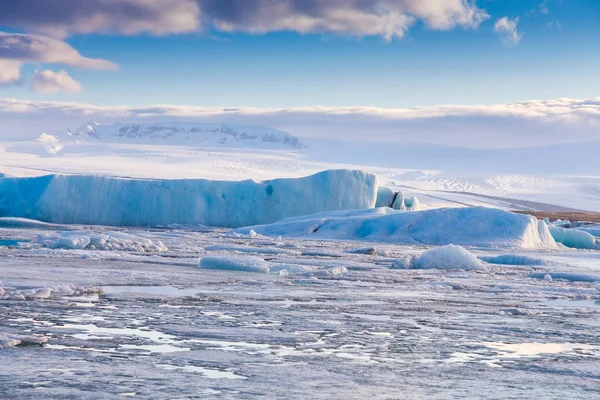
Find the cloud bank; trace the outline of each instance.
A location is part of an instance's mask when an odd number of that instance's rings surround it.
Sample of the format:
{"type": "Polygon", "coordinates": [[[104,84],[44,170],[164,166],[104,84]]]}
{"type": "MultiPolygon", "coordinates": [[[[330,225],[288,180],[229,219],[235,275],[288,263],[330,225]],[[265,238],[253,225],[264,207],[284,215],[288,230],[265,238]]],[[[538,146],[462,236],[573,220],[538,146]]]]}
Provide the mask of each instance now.
{"type": "Polygon", "coordinates": [[[234,0],[52,0],[20,0],[0,2],[0,26],[61,38],[76,34],[103,33],[132,35],[146,33],[157,35],[178,34],[210,29],[226,32],[264,33],[278,31],[293,31],[303,33],[321,33],[326,32],[356,36],[376,35],[388,39],[401,38],[412,25],[421,20],[429,29],[446,30],[457,27],[475,28],[489,16],[471,0],[234,0]]]}
{"type": "Polygon", "coordinates": [[[600,98],[583,100],[571,99],[537,100],[509,104],[462,106],[452,105],[399,109],[368,107],[301,107],[297,108],[207,107],[168,105],[158,105],[142,107],[114,106],[102,106],[75,103],[39,102],[11,99],[0,99],[0,117],[7,122],[0,130],[0,138],[36,137],[42,132],[52,133],[61,129],[75,128],[91,120],[107,123],[118,121],[140,121],[189,120],[264,125],[284,130],[296,135],[305,137],[360,141],[376,141],[396,143],[428,143],[486,148],[535,146],[600,140],[600,98]]]}

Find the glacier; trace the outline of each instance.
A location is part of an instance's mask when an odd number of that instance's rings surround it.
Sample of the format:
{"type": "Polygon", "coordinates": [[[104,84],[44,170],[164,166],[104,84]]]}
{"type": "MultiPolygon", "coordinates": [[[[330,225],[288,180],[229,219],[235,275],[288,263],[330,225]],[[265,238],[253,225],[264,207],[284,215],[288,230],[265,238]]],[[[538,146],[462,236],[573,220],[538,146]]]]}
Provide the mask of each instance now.
{"type": "Polygon", "coordinates": [[[99,141],[117,143],[163,143],[184,145],[217,146],[252,148],[264,148],[301,149],[305,147],[297,137],[282,131],[262,126],[244,125],[225,123],[206,123],[190,121],[166,121],[164,122],[125,123],[104,124],[90,122],[79,128],[59,135],[63,139],[70,141],[74,140],[99,141]]]}
{"type": "Polygon", "coordinates": [[[538,221],[535,217],[486,207],[448,208],[409,212],[384,207],[371,209],[327,212],[286,219],[272,224],[235,229],[234,233],[247,234],[251,231],[264,236],[295,238],[306,238],[324,240],[352,240],[417,245],[462,245],[497,248],[546,249],[556,249],[557,245],[550,233],[547,225],[542,221],[538,221]]]}
{"type": "Polygon", "coordinates": [[[277,179],[260,182],[249,180],[235,182],[197,179],[181,180],[157,180],[129,179],[99,176],[75,175],[50,175],[26,178],[0,178],[0,217],[16,217],[58,224],[70,224],[149,227],[177,224],[188,225],[202,225],[231,228],[253,225],[272,223],[285,218],[327,211],[371,208],[375,206],[378,188],[378,180],[374,174],[353,170],[329,170],[305,178],[289,179],[277,179]]]}

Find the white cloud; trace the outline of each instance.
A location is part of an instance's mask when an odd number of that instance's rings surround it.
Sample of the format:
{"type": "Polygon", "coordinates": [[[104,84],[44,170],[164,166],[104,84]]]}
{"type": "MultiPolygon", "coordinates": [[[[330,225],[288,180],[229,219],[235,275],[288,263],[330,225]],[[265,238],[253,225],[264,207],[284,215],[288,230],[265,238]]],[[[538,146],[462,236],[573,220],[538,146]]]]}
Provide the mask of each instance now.
{"type": "Polygon", "coordinates": [[[22,62],[37,63],[49,63],[62,64],[80,68],[100,70],[114,70],[119,69],[117,65],[107,60],[83,57],[78,51],[65,42],[51,38],[37,35],[21,34],[0,32],[0,60],[10,60],[22,62]]]}
{"type": "Polygon", "coordinates": [[[21,78],[20,71],[22,64],[20,61],[12,60],[6,60],[0,59],[0,86],[5,85],[10,85],[17,84],[21,82],[21,78]]]}
{"type": "Polygon", "coordinates": [[[62,70],[56,72],[49,70],[45,70],[43,71],[38,71],[31,77],[31,90],[36,93],[54,93],[58,92],[75,93],[83,91],[81,84],[70,76],[66,71],[62,70]]]}
{"type": "Polygon", "coordinates": [[[21,68],[24,63],[61,64],[78,68],[100,70],[114,70],[119,69],[117,65],[107,60],[83,57],[79,52],[64,41],[37,35],[9,33],[0,31],[0,85],[7,85],[21,83],[21,76],[20,72],[21,68]]]}
{"type": "MultiPolygon", "coordinates": [[[[517,147],[596,140],[600,140],[597,133],[600,126],[600,98],[584,100],[571,99],[537,100],[509,104],[462,106],[448,105],[402,109],[367,107],[327,107],[263,108],[241,107],[236,108],[159,105],[140,107],[116,106],[100,106],[76,103],[40,102],[10,99],[0,99],[0,115],[4,121],[18,120],[19,132],[36,137],[42,132],[76,127],[91,120],[108,123],[116,121],[160,121],[177,119],[262,125],[271,126],[303,137],[320,137],[347,140],[362,140],[392,142],[397,144],[415,142],[474,147],[517,147]]],[[[0,126],[0,136],[16,133],[0,126]]]]}
{"type": "Polygon", "coordinates": [[[494,26],[494,32],[498,34],[501,38],[504,43],[508,45],[517,45],[520,41],[523,35],[518,32],[518,26],[519,18],[509,19],[508,17],[504,17],[498,20],[497,20],[494,26]]]}

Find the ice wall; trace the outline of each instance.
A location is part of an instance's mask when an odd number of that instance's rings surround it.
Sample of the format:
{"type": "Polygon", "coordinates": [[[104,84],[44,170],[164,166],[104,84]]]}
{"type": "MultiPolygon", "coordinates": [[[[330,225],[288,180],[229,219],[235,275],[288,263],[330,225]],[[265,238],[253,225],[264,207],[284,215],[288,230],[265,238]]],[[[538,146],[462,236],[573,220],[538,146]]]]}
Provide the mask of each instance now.
{"type": "Polygon", "coordinates": [[[0,217],[17,217],[64,224],[87,224],[121,226],[151,226],[177,224],[219,226],[232,228],[251,225],[271,223],[285,218],[325,211],[371,208],[375,206],[378,188],[377,177],[367,172],[348,170],[330,170],[309,177],[294,179],[278,179],[260,182],[249,180],[236,182],[204,180],[144,180],[94,176],[66,175],[53,175],[31,178],[0,178],[0,217]]]}

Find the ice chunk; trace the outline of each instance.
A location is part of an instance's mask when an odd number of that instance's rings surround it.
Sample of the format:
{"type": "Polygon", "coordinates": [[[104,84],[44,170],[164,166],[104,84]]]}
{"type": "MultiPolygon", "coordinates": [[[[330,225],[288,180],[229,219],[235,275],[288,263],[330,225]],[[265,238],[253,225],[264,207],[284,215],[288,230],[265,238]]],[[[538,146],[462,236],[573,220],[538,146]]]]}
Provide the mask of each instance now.
{"type": "Polygon", "coordinates": [[[555,241],[562,244],[567,247],[581,249],[600,250],[600,242],[593,236],[589,233],[576,229],[570,228],[572,229],[563,228],[555,226],[550,226],[549,230],[555,241]]]}
{"type": "Polygon", "coordinates": [[[286,219],[273,224],[243,228],[233,231],[241,234],[248,233],[250,229],[262,235],[277,237],[322,239],[335,240],[356,240],[421,245],[444,245],[451,244],[488,247],[501,247],[531,249],[556,248],[556,244],[548,231],[548,227],[531,216],[513,213],[504,210],[480,207],[470,208],[451,208],[409,212],[396,211],[389,208],[331,212],[286,219]]]}
{"type": "Polygon", "coordinates": [[[379,187],[377,195],[376,207],[391,207],[392,204],[395,198],[395,194],[393,190],[387,187],[379,187]]]}
{"type": "Polygon", "coordinates": [[[179,224],[237,227],[274,222],[289,217],[327,211],[371,208],[375,206],[378,185],[376,176],[367,172],[347,170],[334,170],[299,179],[281,179],[259,182],[249,180],[237,182],[202,180],[142,180],[92,176],[53,175],[31,178],[0,178],[0,217],[20,217],[55,223],[124,226],[164,226],[179,224]]]}
{"type": "Polygon", "coordinates": [[[420,209],[420,203],[417,197],[412,197],[408,198],[404,198],[404,205],[406,210],[409,211],[419,211],[420,209]]]}
{"type": "Polygon", "coordinates": [[[451,269],[476,270],[484,269],[483,265],[479,259],[463,247],[450,244],[446,246],[435,248],[425,252],[419,256],[409,261],[405,258],[400,259],[395,262],[393,268],[399,269],[403,268],[418,269],[440,269],[444,270],[451,269]]]}
{"type": "Polygon", "coordinates": [[[199,268],[205,269],[252,272],[268,274],[270,271],[269,264],[261,258],[253,256],[213,256],[211,257],[202,257],[199,261],[199,268]]]}
{"type": "Polygon", "coordinates": [[[404,199],[405,201],[404,194],[402,191],[396,193],[393,201],[391,207],[395,210],[404,210],[406,209],[404,199]]]}
{"type": "Polygon", "coordinates": [[[388,207],[392,208],[396,210],[409,211],[418,211],[420,208],[420,203],[418,198],[414,197],[406,198],[402,191],[397,192],[393,192],[390,188],[384,187],[379,187],[377,197],[376,207],[388,207]]]}

